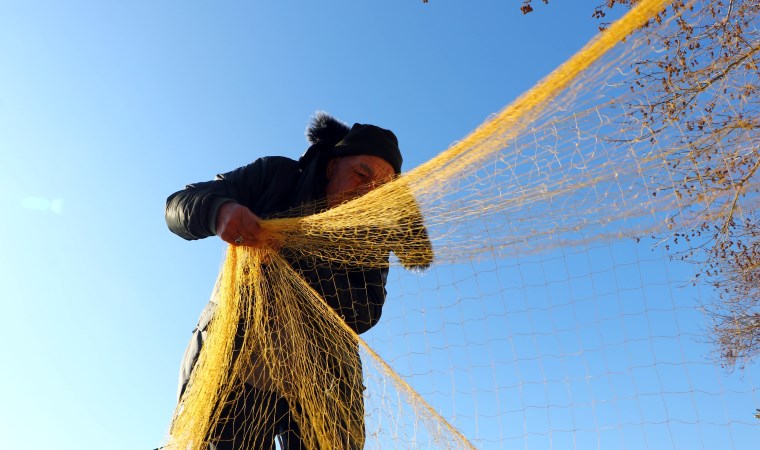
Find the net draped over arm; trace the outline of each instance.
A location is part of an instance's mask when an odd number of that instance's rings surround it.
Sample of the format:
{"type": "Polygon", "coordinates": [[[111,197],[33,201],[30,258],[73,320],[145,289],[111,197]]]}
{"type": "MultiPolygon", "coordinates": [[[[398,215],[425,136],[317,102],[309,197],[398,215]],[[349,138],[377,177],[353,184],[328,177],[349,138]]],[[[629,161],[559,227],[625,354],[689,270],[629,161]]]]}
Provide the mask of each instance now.
{"type": "Polygon", "coordinates": [[[294,266],[327,303],[346,323],[350,328],[358,334],[362,334],[377,324],[381,316],[386,294],[385,286],[388,274],[388,268],[358,268],[317,265],[303,261],[296,261],[294,266]]]}

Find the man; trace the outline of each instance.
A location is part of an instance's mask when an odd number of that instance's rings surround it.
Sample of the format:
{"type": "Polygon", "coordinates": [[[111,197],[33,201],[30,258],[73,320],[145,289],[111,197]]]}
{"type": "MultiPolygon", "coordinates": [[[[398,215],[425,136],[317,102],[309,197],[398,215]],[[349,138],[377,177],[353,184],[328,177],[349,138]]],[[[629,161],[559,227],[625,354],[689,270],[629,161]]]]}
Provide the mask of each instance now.
{"type": "MultiPolygon", "coordinates": [[[[262,246],[271,244],[271,238],[261,226],[262,219],[289,214],[293,211],[316,212],[320,206],[330,208],[361,195],[393,179],[401,171],[402,159],[396,136],[392,132],[373,125],[355,124],[350,128],[326,114],[317,114],[307,131],[311,146],[298,161],[282,157],[266,157],[207,182],[192,184],[167,198],[166,221],[171,231],[188,240],[199,239],[215,235],[231,245],[262,246]]],[[[300,431],[284,398],[250,382],[245,385],[245,392],[237,393],[225,410],[219,424],[209,437],[211,450],[254,448],[273,449],[275,436],[279,436],[282,449],[302,448],[300,431]],[[259,430],[251,437],[251,428],[259,430]],[[250,421],[260,422],[252,428],[250,421]]],[[[386,293],[387,267],[365,268],[325,265],[314,261],[294,260],[289,263],[346,323],[358,335],[368,330],[379,321],[386,293]]],[[[355,359],[348,367],[338,367],[343,385],[339,387],[350,412],[352,424],[337,424],[344,430],[361,428],[359,433],[345,432],[345,448],[362,448],[364,439],[363,406],[360,363],[357,351],[355,359]]],[[[180,373],[179,398],[186,389],[216,307],[213,298],[203,312],[184,357],[180,373]]]]}

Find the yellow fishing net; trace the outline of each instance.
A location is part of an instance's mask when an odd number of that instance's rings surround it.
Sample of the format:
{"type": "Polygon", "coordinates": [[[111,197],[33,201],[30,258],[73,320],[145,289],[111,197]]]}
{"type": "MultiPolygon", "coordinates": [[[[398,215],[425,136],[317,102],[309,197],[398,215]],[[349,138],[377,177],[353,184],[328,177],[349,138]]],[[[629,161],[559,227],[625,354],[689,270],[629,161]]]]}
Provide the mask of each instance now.
{"type": "MultiPolygon", "coordinates": [[[[662,0],[644,0],[531,90],[439,156],[358,199],[311,216],[268,220],[264,226],[279,236],[283,247],[276,250],[230,247],[220,275],[218,306],[188,389],[177,408],[165,448],[202,449],[218,437],[214,433],[245,382],[285,399],[308,449],[349,448],[349,442],[363,442],[366,448],[507,448],[512,446],[578,448],[661,448],[647,427],[664,424],[669,434],[665,447],[679,448],[682,425],[699,424],[702,448],[711,448],[709,427],[737,434],[746,423],[728,412],[715,419],[697,393],[728,401],[724,390],[701,386],[702,380],[688,371],[693,359],[682,349],[663,357],[658,353],[663,344],[684,346],[683,331],[642,336],[638,327],[615,340],[630,318],[646,316],[647,323],[677,322],[684,309],[670,289],[667,308],[654,306],[648,288],[680,284],[684,277],[645,264],[666,259],[661,254],[615,247],[638,237],[666,231],[677,214],[682,224],[725,215],[735,191],[703,191],[705,208],[692,216],[674,191],[662,189],[679,177],[668,164],[670,156],[689,151],[691,144],[676,120],[655,134],[646,120],[633,130],[626,105],[637,98],[628,88],[637,58],[660,51],[659,44],[642,39],[638,30],[670,3],[662,0]],[[383,357],[352,331],[287,262],[287,258],[323,261],[349,268],[386,267],[388,253],[393,254],[386,315],[369,335],[387,354],[383,357]],[[672,366],[686,372],[672,375],[687,384],[682,389],[692,406],[683,413],[669,402],[681,391],[661,381],[654,391],[636,377],[649,366],[659,378],[672,366]],[[655,362],[630,361],[644,352],[633,349],[644,341],[655,362]],[[583,346],[587,329],[598,335],[609,326],[611,334],[583,346]],[[572,362],[580,358],[586,372],[576,373],[572,362]],[[649,394],[661,400],[658,407],[647,404],[649,394]],[[429,267],[427,271],[404,272],[404,268],[429,267]],[[616,358],[624,353],[632,355],[619,365],[616,358]],[[614,314],[605,312],[610,303],[618,306],[614,314]],[[453,323],[445,313],[460,311],[453,323]],[[540,349],[529,357],[522,349],[540,349]],[[638,391],[627,392],[638,381],[638,391]]],[[[756,184],[744,185],[743,209],[757,207],[756,184]]],[[[265,395],[256,400],[263,414],[274,414],[273,400],[265,395]]],[[[732,141],[757,153],[753,133],[732,141]]],[[[247,448],[257,448],[255,420],[249,420],[247,448]]],[[[756,386],[733,389],[749,399],[759,397],[756,386]]],[[[672,27],[672,22],[662,21],[649,26],[672,27]]]]}

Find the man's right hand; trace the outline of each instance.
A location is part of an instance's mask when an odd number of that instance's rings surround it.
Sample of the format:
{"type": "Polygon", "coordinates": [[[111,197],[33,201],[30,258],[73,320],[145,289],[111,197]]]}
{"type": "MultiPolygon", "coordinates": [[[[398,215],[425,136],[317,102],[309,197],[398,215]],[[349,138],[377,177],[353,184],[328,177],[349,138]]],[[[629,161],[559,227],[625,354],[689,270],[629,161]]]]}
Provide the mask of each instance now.
{"type": "Polygon", "coordinates": [[[217,214],[216,225],[216,233],[221,239],[230,244],[247,246],[262,247],[268,244],[269,238],[268,234],[261,224],[261,219],[246,207],[234,202],[227,202],[220,207],[217,214]]]}

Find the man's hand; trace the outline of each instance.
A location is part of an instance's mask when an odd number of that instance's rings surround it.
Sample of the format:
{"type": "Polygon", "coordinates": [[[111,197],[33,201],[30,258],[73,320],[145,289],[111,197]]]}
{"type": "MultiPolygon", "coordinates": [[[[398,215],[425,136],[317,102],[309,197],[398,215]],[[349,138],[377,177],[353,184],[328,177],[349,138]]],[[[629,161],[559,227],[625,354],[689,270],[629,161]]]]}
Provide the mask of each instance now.
{"type": "Polygon", "coordinates": [[[234,202],[229,202],[222,205],[217,213],[216,226],[216,234],[223,240],[229,244],[261,247],[271,244],[270,237],[261,224],[261,219],[246,207],[234,202]]]}

